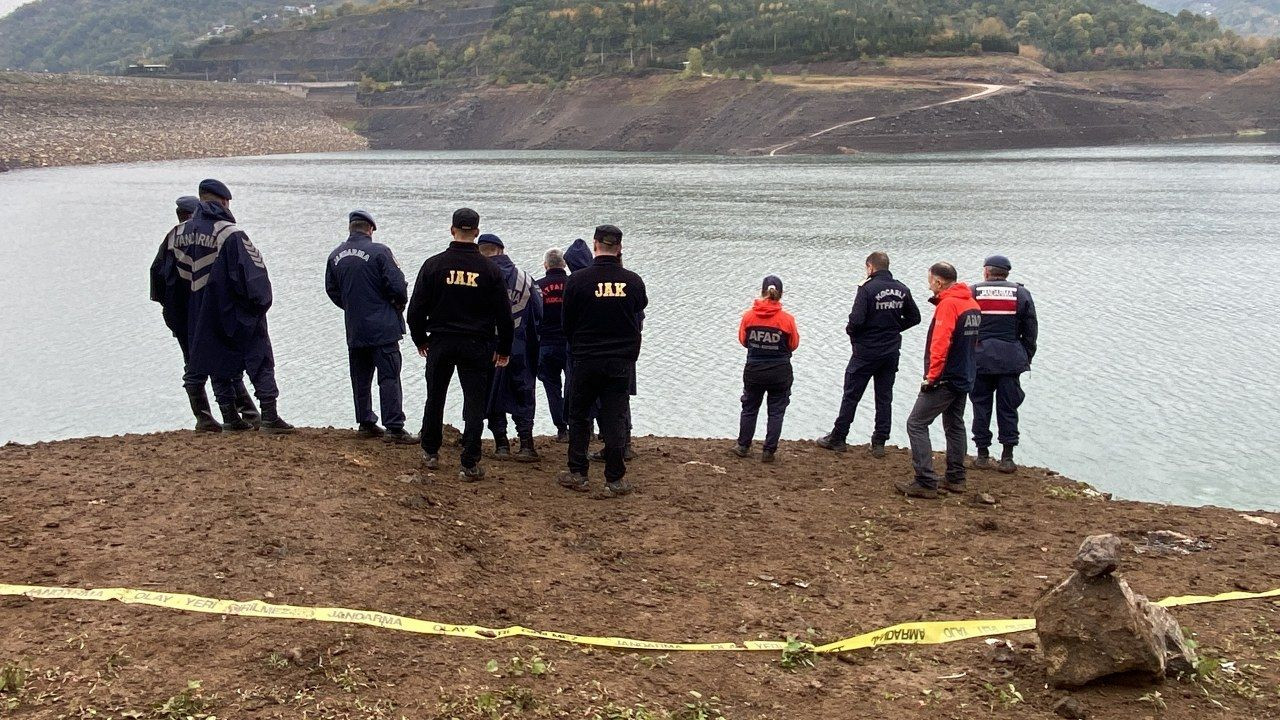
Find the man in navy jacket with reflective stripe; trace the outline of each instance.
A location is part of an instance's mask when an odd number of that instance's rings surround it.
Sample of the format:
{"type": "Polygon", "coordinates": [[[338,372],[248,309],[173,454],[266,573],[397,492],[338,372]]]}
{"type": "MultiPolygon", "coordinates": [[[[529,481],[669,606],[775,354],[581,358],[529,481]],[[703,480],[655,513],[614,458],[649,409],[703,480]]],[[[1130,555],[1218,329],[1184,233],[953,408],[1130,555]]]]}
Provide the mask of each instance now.
{"type": "Polygon", "coordinates": [[[877,250],[865,259],[867,278],[859,285],[846,329],[852,344],[852,355],[845,372],[841,405],[831,433],[816,441],[820,447],[839,452],[847,450],[846,439],[858,405],[868,384],[874,380],[875,410],[875,424],[870,447],[873,457],[883,457],[885,443],[889,439],[891,427],[893,388],[899,365],[902,332],[919,324],[921,320],[919,309],[906,285],[895,279],[889,269],[889,256],[877,250]]]}
{"type": "Polygon", "coordinates": [[[277,414],[278,389],[274,377],[274,359],[265,316],[272,303],[271,286],[262,256],[243,231],[238,229],[230,209],[231,193],[224,183],[209,178],[199,184],[199,205],[191,219],[176,228],[168,243],[160,274],[166,284],[170,284],[183,293],[187,309],[187,329],[190,352],[190,371],[210,375],[226,431],[250,430],[254,427],[241,416],[233,389],[236,378],[247,373],[262,407],[261,430],[274,433],[292,432],[294,428],[277,414]]]}
{"type": "Polygon", "coordinates": [[[1012,267],[1007,256],[994,255],[984,261],[984,281],[973,285],[973,293],[982,313],[976,356],[977,373],[971,396],[974,409],[972,432],[977,451],[975,467],[986,468],[992,466],[989,450],[993,438],[990,427],[993,405],[1003,450],[998,470],[1009,474],[1016,470],[1013,453],[1019,441],[1018,410],[1025,397],[1020,384],[1020,374],[1029,370],[1037,347],[1038,323],[1031,293],[1020,284],[1007,280],[1012,267]]]}
{"type": "Polygon", "coordinates": [[[405,418],[402,402],[401,372],[402,364],[399,342],[406,330],[402,312],[408,301],[407,281],[390,248],[372,240],[377,227],[372,215],[362,210],[355,210],[348,215],[349,237],[330,254],[326,267],[325,280],[326,292],[335,305],[343,309],[349,355],[349,368],[359,433],[364,437],[384,437],[387,441],[403,444],[415,444],[418,439],[404,430],[405,418]],[[371,384],[376,371],[384,433],[372,408],[371,384]]]}

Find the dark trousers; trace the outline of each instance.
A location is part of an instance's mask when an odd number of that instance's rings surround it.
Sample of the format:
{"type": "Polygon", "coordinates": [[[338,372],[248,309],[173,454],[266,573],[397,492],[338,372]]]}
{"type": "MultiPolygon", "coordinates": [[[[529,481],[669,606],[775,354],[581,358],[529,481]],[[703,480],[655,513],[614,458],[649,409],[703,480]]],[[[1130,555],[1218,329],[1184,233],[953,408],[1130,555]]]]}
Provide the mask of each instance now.
{"type": "Polygon", "coordinates": [[[964,418],[967,394],[943,385],[920,393],[907,421],[907,428],[916,480],[922,487],[937,488],[938,479],[933,466],[933,454],[929,429],[933,421],[941,414],[946,440],[946,479],[952,482],[963,482],[966,476],[964,462],[967,451],[964,418]]]}
{"type": "Polygon", "coordinates": [[[429,454],[438,454],[442,443],[444,407],[449,386],[456,369],[464,397],[463,410],[464,425],[461,464],[465,469],[475,466],[481,457],[481,439],[487,397],[492,368],[492,351],[486,343],[477,339],[444,336],[430,338],[426,361],[427,394],[421,438],[422,449],[429,454]]]}
{"type": "MultiPolygon", "coordinates": [[[[188,392],[197,391],[203,392],[205,383],[210,378],[207,374],[196,372],[191,369],[190,364],[190,360],[189,343],[186,337],[182,336],[177,337],[184,362],[183,385],[188,392]]],[[[234,387],[232,391],[234,394],[234,387]]]]}
{"type": "Polygon", "coordinates": [[[750,447],[754,436],[760,407],[767,394],[767,417],[766,434],[763,446],[764,451],[773,452],[777,450],[786,410],[790,401],[792,381],[788,381],[771,384],[745,382],[743,394],[741,398],[742,406],[738,439],[738,446],[750,447]]]}
{"type": "Polygon", "coordinates": [[[881,358],[866,359],[855,356],[850,361],[845,372],[841,405],[831,433],[832,440],[842,442],[846,440],[858,406],[869,383],[874,381],[875,425],[872,437],[872,444],[884,444],[890,437],[892,410],[893,388],[899,363],[899,354],[895,353],[881,358]]]}
{"type": "Polygon", "coordinates": [[[634,361],[615,358],[580,359],[574,361],[569,380],[568,420],[569,428],[568,469],[573,473],[587,476],[589,468],[588,452],[591,433],[591,408],[599,400],[598,418],[604,442],[605,474],[606,482],[620,481],[627,474],[623,456],[626,439],[626,420],[629,410],[629,391],[634,372],[634,361]]]}
{"type": "Polygon", "coordinates": [[[378,416],[373,412],[371,387],[376,371],[379,394],[380,407],[384,424],[387,429],[403,429],[406,417],[403,411],[401,379],[402,359],[398,342],[380,346],[349,348],[349,367],[357,424],[377,424],[378,416]]]}
{"type": "MultiPolygon", "coordinates": [[[[279,394],[274,372],[274,358],[272,346],[268,335],[264,332],[251,338],[246,344],[243,350],[245,372],[254,388],[254,394],[260,402],[264,403],[277,399],[279,394]]],[[[235,388],[238,375],[229,377],[213,376],[213,386],[215,397],[219,405],[236,404],[235,388]]]]}
{"type": "Polygon", "coordinates": [[[1026,396],[1020,385],[1020,376],[1016,374],[978,374],[970,396],[973,406],[972,436],[976,446],[979,450],[989,448],[993,438],[990,428],[993,405],[996,415],[999,442],[1003,445],[1017,445],[1019,441],[1018,410],[1026,396]]]}
{"type": "Polygon", "coordinates": [[[567,375],[567,348],[564,341],[540,345],[539,353],[538,378],[543,384],[552,421],[558,431],[567,429],[567,421],[565,417],[565,399],[563,395],[564,388],[562,378],[567,375]]]}

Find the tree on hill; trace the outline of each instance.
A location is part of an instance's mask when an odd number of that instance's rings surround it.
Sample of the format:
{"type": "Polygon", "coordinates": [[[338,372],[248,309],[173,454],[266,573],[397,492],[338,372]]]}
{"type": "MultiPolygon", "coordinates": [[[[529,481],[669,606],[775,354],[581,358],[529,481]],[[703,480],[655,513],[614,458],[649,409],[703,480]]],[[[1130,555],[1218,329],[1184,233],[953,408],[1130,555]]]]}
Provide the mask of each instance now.
{"type": "Polygon", "coordinates": [[[684,73],[685,78],[701,78],[704,72],[704,63],[702,51],[698,48],[690,48],[687,53],[687,58],[684,73]]]}

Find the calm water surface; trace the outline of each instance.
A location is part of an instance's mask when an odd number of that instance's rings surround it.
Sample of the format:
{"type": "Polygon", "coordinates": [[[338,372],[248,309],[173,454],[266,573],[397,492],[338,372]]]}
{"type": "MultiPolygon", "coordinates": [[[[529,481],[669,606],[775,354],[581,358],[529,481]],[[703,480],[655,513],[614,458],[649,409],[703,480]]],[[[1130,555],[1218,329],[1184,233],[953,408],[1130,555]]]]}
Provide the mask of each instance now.
{"type": "MultiPolygon", "coordinates": [[[[1037,300],[1042,332],[1035,370],[1025,378],[1021,458],[1132,499],[1280,508],[1280,401],[1274,304],[1280,296],[1280,144],[1200,144],[872,158],[727,158],[573,153],[362,153],[175,162],[23,171],[0,175],[0,345],[5,375],[0,387],[0,443],[189,427],[178,349],[148,297],[147,268],[172,219],[172,199],[213,175],[232,186],[236,216],[266,257],[277,295],[270,316],[285,418],[305,425],[353,425],[341,315],[323,293],[325,256],[345,235],[345,213],[354,207],[369,208],[411,279],[422,260],[446,245],[449,212],[462,204],[477,208],[520,266],[535,271],[547,246],[562,246],[605,221],[625,228],[628,264],[647,278],[651,301],[634,415],[640,434],[727,437],[735,432],[743,350],[736,345],[737,321],[767,272],[782,275],[803,338],[786,438],[814,438],[831,428],[849,347],[842,328],[868,251],[886,249],[895,272],[924,299],[926,266],[940,258],[956,263],[964,280],[978,280],[983,256],[1004,252],[1037,300]]],[[[906,442],[902,425],[912,402],[925,330],[907,332],[891,443],[906,442]]],[[[417,418],[425,392],[420,361],[404,341],[406,403],[417,418]]],[[[856,419],[851,440],[864,442],[870,433],[870,397],[856,419]]],[[[456,419],[461,401],[455,384],[450,415],[456,419]]]]}

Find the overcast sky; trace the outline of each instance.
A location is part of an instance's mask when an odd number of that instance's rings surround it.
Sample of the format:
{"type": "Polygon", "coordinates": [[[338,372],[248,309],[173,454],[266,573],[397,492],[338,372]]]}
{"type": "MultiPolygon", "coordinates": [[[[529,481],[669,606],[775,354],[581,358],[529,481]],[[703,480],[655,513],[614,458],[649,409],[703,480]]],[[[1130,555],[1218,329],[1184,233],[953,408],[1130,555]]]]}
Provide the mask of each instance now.
{"type": "Polygon", "coordinates": [[[17,7],[31,1],[32,0],[0,0],[0,17],[7,14],[17,7]]]}

